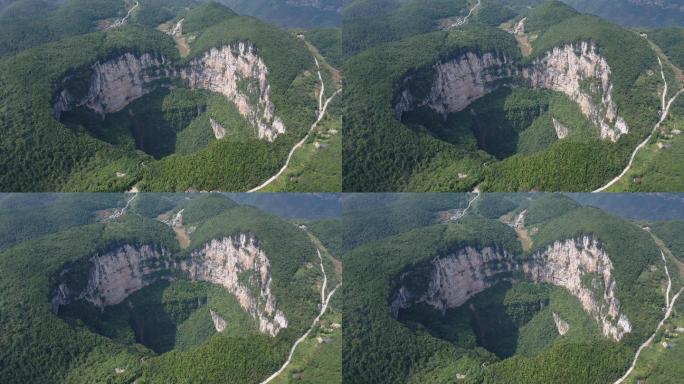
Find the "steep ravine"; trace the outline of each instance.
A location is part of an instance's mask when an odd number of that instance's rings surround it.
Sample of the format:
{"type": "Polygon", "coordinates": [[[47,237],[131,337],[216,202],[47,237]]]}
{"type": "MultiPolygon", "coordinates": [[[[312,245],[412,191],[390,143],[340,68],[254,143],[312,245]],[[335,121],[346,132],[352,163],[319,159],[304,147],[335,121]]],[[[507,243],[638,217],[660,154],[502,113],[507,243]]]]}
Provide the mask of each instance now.
{"type": "Polygon", "coordinates": [[[613,87],[610,67],[595,45],[586,41],[575,44],[568,44],[554,48],[539,58],[526,65],[514,62],[510,56],[489,52],[482,53],[468,52],[447,61],[434,64],[431,69],[432,80],[426,95],[416,96],[412,84],[415,75],[409,75],[404,79],[394,107],[396,118],[401,119],[403,113],[425,106],[444,116],[466,109],[471,103],[503,86],[528,86],[534,88],[551,90],[563,93],[579,105],[581,111],[598,129],[600,138],[615,142],[623,135],[629,133],[629,128],[619,112],[619,108],[613,99],[613,87]]]}
{"type": "Polygon", "coordinates": [[[84,105],[103,117],[107,114],[120,111],[133,101],[160,87],[174,88],[174,80],[180,79],[191,89],[203,89],[223,94],[228,100],[235,104],[239,112],[255,129],[258,138],[272,141],[279,135],[285,132],[286,128],[282,120],[276,113],[276,108],[271,99],[271,88],[268,80],[269,70],[253,45],[243,42],[211,49],[185,66],[179,67],[163,56],[147,53],[140,55],[126,53],[103,62],[98,61],[90,67],[90,79],[86,85],[78,84],[72,76],[65,77],[53,101],[53,115],[58,120],[62,113],[84,105]]]}
{"type": "Polygon", "coordinates": [[[83,299],[100,308],[122,302],[128,295],[161,279],[173,280],[180,278],[186,278],[193,281],[205,281],[220,285],[234,295],[242,308],[256,321],[261,332],[274,336],[282,329],[288,327],[288,321],[284,314],[277,306],[277,301],[271,290],[272,281],[269,259],[252,236],[242,234],[235,237],[226,237],[211,240],[207,244],[191,253],[189,257],[181,260],[176,258],[166,250],[149,245],[140,246],[124,245],[108,252],[92,256],[89,261],[88,278],[85,286],[76,279],[71,279],[72,268],[68,267],[61,271],[50,297],[53,312],[58,313],[61,306],[83,299]]]}
{"type": "Polygon", "coordinates": [[[573,239],[560,240],[537,252],[524,261],[517,261],[510,253],[489,247],[479,248],[468,246],[452,254],[432,259],[427,268],[429,276],[416,276],[414,270],[405,272],[399,278],[399,286],[393,294],[390,305],[395,318],[401,310],[418,303],[425,303],[443,312],[447,309],[461,306],[473,296],[503,281],[515,281],[521,278],[531,282],[552,284],[563,288],[579,299],[583,309],[597,322],[605,336],[618,341],[633,329],[630,321],[622,311],[619,300],[615,294],[615,282],[612,262],[596,238],[585,236],[573,239]],[[415,288],[415,281],[424,281],[423,288],[415,288]],[[414,281],[413,288],[409,283],[414,281]]]}

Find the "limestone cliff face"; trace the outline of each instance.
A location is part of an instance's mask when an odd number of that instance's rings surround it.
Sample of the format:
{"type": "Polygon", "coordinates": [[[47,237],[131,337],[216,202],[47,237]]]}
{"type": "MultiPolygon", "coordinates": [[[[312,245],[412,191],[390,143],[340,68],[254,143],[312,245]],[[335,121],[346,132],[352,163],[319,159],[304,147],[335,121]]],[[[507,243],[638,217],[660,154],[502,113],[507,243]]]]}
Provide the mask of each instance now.
{"type": "Polygon", "coordinates": [[[569,44],[553,48],[542,57],[525,66],[517,65],[508,57],[489,53],[478,54],[469,52],[449,61],[437,63],[433,67],[433,78],[431,87],[426,97],[418,99],[408,88],[413,76],[407,76],[394,108],[396,116],[400,119],[403,113],[425,105],[441,115],[462,111],[474,101],[505,85],[509,86],[526,85],[536,88],[547,89],[563,93],[578,104],[583,114],[598,127],[600,138],[617,142],[619,137],[629,132],[626,122],[618,113],[618,107],[613,98],[613,85],[611,79],[611,69],[604,57],[600,55],[596,46],[586,41],[575,45],[569,44]]]}
{"type": "Polygon", "coordinates": [[[53,312],[57,313],[60,306],[68,304],[79,299],[84,299],[99,307],[118,304],[124,300],[130,294],[153,283],[161,278],[169,276],[164,271],[168,270],[172,265],[168,258],[169,254],[163,249],[159,250],[148,245],[137,247],[129,245],[124,245],[110,252],[95,255],[90,260],[91,265],[85,290],[74,291],[67,282],[61,282],[53,293],[51,300],[53,312]]]}
{"type": "MultiPolygon", "coordinates": [[[[469,52],[449,61],[433,65],[434,75],[432,86],[427,97],[418,101],[407,88],[402,91],[399,100],[395,106],[395,114],[400,120],[402,114],[417,107],[427,106],[433,110],[443,115],[461,111],[474,101],[490,93],[502,85],[501,79],[506,80],[518,73],[510,58],[489,53],[479,54],[469,52]]],[[[405,85],[413,79],[409,77],[403,81],[405,85]]]]}
{"type": "MultiPolygon", "coordinates": [[[[489,247],[478,249],[471,247],[467,247],[454,254],[443,258],[437,257],[430,261],[432,265],[428,288],[423,292],[412,292],[402,283],[391,305],[392,310],[396,318],[400,309],[407,308],[416,303],[424,302],[444,312],[449,308],[459,307],[473,296],[504,280],[503,272],[515,270],[512,255],[505,252],[499,252],[489,247]]],[[[404,274],[400,279],[404,281],[409,274],[404,274]]]]}
{"type": "Polygon", "coordinates": [[[578,104],[583,114],[589,118],[599,129],[601,139],[616,141],[620,136],[629,132],[627,125],[622,117],[618,115],[618,108],[612,97],[611,69],[605,59],[598,52],[596,46],[587,42],[582,42],[576,45],[570,44],[554,48],[543,57],[534,61],[530,67],[523,70],[523,76],[528,79],[533,87],[549,89],[563,93],[578,104]]]}
{"type": "MultiPolygon", "coordinates": [[[[97,62],[91,67],[92,71],[88,93],[80,99],[70,93],[67,89],[63,89],[58,95],[53,106],[54,115],[58,120],[62,112],[81,106],[86,106],[102,116],[106,114],[120,111],[133,101],[152,91],[152,82],[172,76],[174,72],[165,57],[158,57],[148,53],[137,56],[130,53],[126,53],[118,57],[104,62],[97,62]]],[[[66,83],[70,79],[65,79],[66,83]]]]}
{"type": "Polygon", "coordinates": [[[563,287],[579,299],[585,311],[601,324],[603,334],[619,341],[627,333],[631,332],[632,327],[628,319],[621,311],[620,303],[615,294],[614,268],[608,255],[601,249],[597,240],[588,236],[581,238],[555,242],[544,250],[533,255],[533,262],[524,263],[522,268],[526,275],[533,281],[547,283],[563,287]],[[588,274],[591,279],[591,286],[587,287],[582,281],[588,274]]]}
{"type": "Polygon", "coordinates": [[[205,89],[222,94],[235,104],[239,112],[257,129],[258,137],[272,141],[280,134],[285,132],[285,127],[280,117],[276,116],[274,104],[270,101],[270,86],[268,80],[268,69],[252,45],[240,43],[233,46],[226,46],[219,48],[213,48],[203,56],[192,61],[187,69],[180,70],[181,77],[186,80],[191,88],[205,89]]]}
{"type": "MultiPolygon", "coordinates": [[[[60,275],[60,280],[49,296],[53,312],[58,313],[60,307],[80,299],[84,299],[101,308],[120,303],[130,294],[161,279],[173,279],[179,275],[184,275],[192,281],[206,281],[223,286],[236,298],[243,309],[257,321],[260,331],[275,336],[283,328],[288,327],[288,321],[283,312],[277,308],[277,301],[271,290],[272,280],[270,270],[270,263],[265,253],[259,248],[255,238],[243,234],[236,237],[227,237],[212,240],[185,260],[177,262],[168,251],[147,245],[140,247],[125,245],[110,252],[94,255],[90,260],[90,267],[85,288],[75,288],[79,283],[67,279],[69,269],[65,269],[60,275]]],[[[217,330],[222,322],[214,319],[217,330]]]]}
{"type": "Polygon", "coordinates": [[[417,303],[426,303],[442,311],[461,306],[473,296],[502,281],[513,281],[515,276],[523,276],[527,280],[538,283],[547,283],[562,287],[579,299],[584,310],[598,322],[604,335],[618,341],[632,329],[630,322],[621,310],[620,303],[615,294],[615,284],[612,262],[595,238],[584,236],[580,238],[558,241],[533,255],[528,261],[516,262],[510,254],[487,247],[480,249],[468,247],[445,257],[437,257],[432,260],[427,288],[421,292],[411,292],[407,285],[411,271],[404,273],[400,278],[399,287],[392,297],[391,310],[396,318],[400,309],[407,308],[417,303]],[[586,287],[582,281],[591,279],[591,286],[586,287]]]}
{"type": "Polygon", "coordinates": [[[127,53],[107,61],[93,63],[88,93],[84,96],[76,96],[68,90],[68,84],[73,80],[69,77],[64,79],[65,87],[58,92],[53,102],[53,114],[58,120],[62,113],[81,106],[86,106],[102,116],[106,114],[120,111],[132,102],[150,92],[160,85],[160,80],[168,80],[179,77],[185,80],[190,88],[207,90],[223,94],[228,100],[234,103],[242,116],[254,126],[259,138],[272,141],[279,135],[285,132],[286,128],[281,118],[276,115],[276,108],[272,101],[267,67],[254,46],[243,42],[217,48],[213,48],[184,68],[176,69],[166,58],[147,53],[140,55],[127,53]]]}
{"type": "Polygon", "coordinates": [[[224,287],[237,298],[243,309],[258,321],[260,331],[275,336],[281,328],[286,328],[288,323],[283,313],[276,308],[276,300],[271,291],[270,263],[264,252],[257,247],[255,239],[242,234],[237,238],[228,237],[213,240],[201,249],[192,253],[190,260],[180,263],[180,269],[186,273],[190,279],[195,280],[207,281],[224,287]]]}

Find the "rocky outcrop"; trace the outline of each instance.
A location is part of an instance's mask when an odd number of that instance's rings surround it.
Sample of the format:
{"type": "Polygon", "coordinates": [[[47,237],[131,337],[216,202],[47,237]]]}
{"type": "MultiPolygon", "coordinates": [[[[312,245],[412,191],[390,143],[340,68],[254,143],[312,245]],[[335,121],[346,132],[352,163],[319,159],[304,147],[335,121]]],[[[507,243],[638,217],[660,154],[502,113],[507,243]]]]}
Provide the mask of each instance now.
{"type": "Polygon", "coordinates": [[[628,133],[629,129],[623,118],[618,115],[618,108],[612,97],[611,69],[604,57],[600,55],[595,45],[587,42],[582,42],[575,45],[570,44],[554,48],[543,57],[534,61],[530,67],[523,70],[523,76],[530,81],[532,87],[548,89],[563,93],[578,104],[583,114],[591,120],[599,128],[600,138],[615,141],[622,135],[628,133]]]}
{"type": "Polygon", "coordinates": [[[285,132],[285,127],[280,117],[276,116],[274,104],[270,101],[270,86],[268,82],[268,69],[252,45],[240,42],[236,45],[213,48],[203,56],[192,61],[188,68],[181,70],[180,75],[193,88],[205,89],[222,94],[237,106],[238,111],[256,128],[258,137],[272,141],[280,134],[285,132]]]}
{"type": "MultiPolygon", "coordinates": [[[[395,106],[395,114],[400,120],[403,113],[419,107],[426,106],[444,116],[448,114],[461,111],[474,101],[490,93],[504,84],[506,80],[517,74],[517,70],[513,64],[511,59],[506,56],[491,53],[477,54],[468,52],[452,60],[438,63],[433,66],[433,81],[428,96],[418,101],[406,86],[401,93],[399,99],[395,106]]],[[[410,76],[403,81],[405,86],[414,79],[410,76]]]]}
{"type": "Polygon", "coordinates": [[[218,314],[212,310],[210,308],[210,315],[216,331],[220,333],[224,331],[227,326],[227,321],[224,319],[218,314]]]}
{"type": "MultiPolygon", "coordinates": [[[[51,296],[51,301],[53,312],[58,313],[59,307],[80,299],[84,299],[99,307],[118,304],[124,300],[128,295],[157,281],[161,278],[168,278],[167,272],[172,265],[167,251],[147,245],[139,247],[124,245],[110,252],[95,255],[90,260],[90,268],[86,285],[84,289],[76,291],[71,287],[80,283],[61,281],[51,296]]],[[[70,268],[61,272],[61,278],[69,274],[70,268]]]]}
{"type": "Polygon", "coordinates": [[[557,314],[554,311],[552,314],[558,333],[562,336],[566,334],[569,330],[570,329],[570,325],[557,314]]]}
{"type": "MultiPolygon", "coordinates": [[[[412,292],[402,283],[391,304],[391,308],[396,318],[400,309],[407,308],[416,303],[426,303],[440,310],[444,313],[447,309],[461,306],[474,295],[483,291],[499,282],[506,280],[509,276],[504,276],[503,272],[516,270],[512,255],[505,252],[501,252],[489,247],[478,249],[471,247],[466,247],[456,253],[446,257],[438,257],[433,259],[429,283],[423,292],[412,292]]],[[[411,271],[400,278],[405,281],[411,271]]]]}
{"type": "Polygon", "coordinates": [[[631,324],[621,310],[620,303],[615,294],[615,284],[612,262],[597,240],[587,235],[580,238],[558,241],[539,251],[523,262],[517,262],[507,251],[500,251],[487,247],[480,249],[472,247],[466,247],[453,254],[443,257],[437,257],[430,261],[429,274],[423,287],[413,291],[409,287],[409,281],[417,281],[412,271],[405,272],[400,278],[399,286],[393,295],[390,306],[394,316],[398,318],[399,310],[409,307],[417,303],[426,303],[443,312],[447,309],[461,306],[473,296],[502,281],[514,281],[522,276],[526,280],[538,283],[547,283],[562,287],[579,299],[584,310],[594,318],[600,326],[604,335],[618,341],[627,333],[631,332],[631,324]],[[586,287],[582,281],[590,279],[592,286],[586,287]]]}
{"type": "MultiPolygon", "coordinates": [[[[59,275],[58,282],[49,296],[53,312],[58,313],[60,307],[81,299],[85,299],[99,308],[120,303],[129,295],[161,279],[173,279],[183,276],[194,281],[205,281],[220,285],[237,298],[240,305],[257,323],[261,332],[274,336],[283,328],[288,327],[288,322],[283,312],[277,308],[277,301],[271,290],[272,280],[270,270],[270,263],[264,251],[259,248],[255,238],[244,234],[236,237],[227,237],[212,240],[203,247],[195,251],[186,260],[178,261],[167,251],[148,245],[139,247],[124,245],[110,252],[95,255],[90,258],[87,283],[83,284],[83,280],[70,278],[71,267],[65,268],[59,275]]],[[[215,318],[214,323],[218,330],[218,324],[215,318]]]]}
{"type": "Polygon", "coordinates": [[[544,250],[533,255],[533,261],[523,264],[522,269],[531,281],[547,283],[563,287],[580,300],[583,309],[591,315],[601,326],[604,335],[609,336],[615,340],[619,340],[627,333],[631,332],[631,324],[625,315],[621,312],[620,303],[615,294],[615,283],[612,263],[606,252],[601,249],[597,240],[588,236],[576,239],[555,242],[544,250]],[[591,277],[591,285],[587,287],[583,283],[583,278],[588,275],[591,277]]]}
{"type": "Polygon", "coordinates": [[[210,118],[210,124],[213,132],[216,139],[222,139],[225,135],[226,132],[224,127],[213,119],[214,118],[210,118]]]}
{"type": "Polygon", "coordinates": [[[276,301],[271,289],[270,263],[263,250],[257,247],[255,238],[241,235],[237,238],[228,237],[212,240],[202,248],[192,253],[190,259],[181,263],[180,268],[192,280],[207,281],[222,286],[235,296],[243,309],[258,321],[260,331],[275,336],[281,328],[287,328],[287,320],[282,312],[276,308],[276,301]]]}
{"type": "Polygon", "coordinates": [[[410,75],[405,78],[394,109],[398,120],[407,111],[426,106],[445,117],[450,113],[462,111],[474,101],[503,86],[527,85],[534,88],[547,89],[562,93],[578,104],[583,114],[598,127],[600,138],[616,142],[619,137],[629,132],[626,122],[618,113],[618,106],[613,100],[613,85],[611,79],[611,69],[604,57],[600,55],[596,46],[588,42],[582,42],[578,44],[569,44],[553,48],[542,57],[525,66],[517,65],[508,57],[488,52],[482,54],[469,52],[448,61],[436,63],[432,68],[432,82],[426,97],[416,97],[410,90],[414,76],[410,75]]]}
{"type": "MultiPolygon", "coordinates": [[[[126,53],[118,57],[104,62],[97,62],[91,67],[92,73],[87,94],[81,97],[74,96],[66,87],[59,93],[53,105],[53,111],[55,118],[59,119],[62,112],[70,110],[76,107],[86,106],[102,116],[122,110],[133,101],[152,91],[154,88],[151,84],[156,81],[170,77],[174,72],[166,59],[162,56],[157,56],[147,53],[137,56],[130,53],[126,53]]],[[[64,82],[69,83],[70,78],[66,78],[64,82]]]]}
{"type": "MultiPolygon", "coordinates": [[[[190,62],[186,67],[179,69],[170,64],[166,58],[148,53],[137,55],[126,53],[110,60],[93,64],[87,94],[79,96],[72,89],[73,77],[66,77],[63,82],[65,86],[58,92],[53,101],[53,115],[58,120],[62,113],[84,105],[102,116],[120,111],[137,99],[175,78],[183,78],[190,88],[207,90],[223,94],[228,100],[235,104],[240,114],[255,127],[258,138],[272,141],[279,135],[285,132],[286,128],[281,118],[276,115],[276,108],[272,101],[267,67],[254,46],[242,42],[211,49],[202,56],[190,62]]],[[[212,125],[217,139],[221,134],[212,125]]]]}
{"type": "Polygon", "coordinates": [[[553,125],[558,139],[563,139],[567,137],[569,132],[568,127],[563,124],[555,118],[552,118],[553,125]]]}

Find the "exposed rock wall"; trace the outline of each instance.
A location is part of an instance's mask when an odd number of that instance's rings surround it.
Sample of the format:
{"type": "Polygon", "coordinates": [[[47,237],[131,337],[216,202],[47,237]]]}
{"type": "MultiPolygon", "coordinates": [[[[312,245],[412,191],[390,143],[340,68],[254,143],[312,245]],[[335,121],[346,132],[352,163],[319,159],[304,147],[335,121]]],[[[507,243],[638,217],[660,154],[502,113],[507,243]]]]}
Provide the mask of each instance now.
{"type": "Polygon", "coordinates": [[[107,61],[93,63],[88,93],[84,96],[76,96],[68,90],[68,84],[72,79],[68,77],[64,79],[65,87],[58,92],[53,102],[53,114],[58,120],[62,113],[81,106],[86,106],[102,116],[122,110],[133,101],[154,90],[161,80],[168,80],[179,77],[185,80],[190,88],[207,90],[223,94],[227,99],[235,104],[240,114],[253,125],[259,138],[272,141],[279,135],[285,132],[286,128],[281,118],[276,115],[276,108],[272,101],[267,67],[254,46],[242,42],[212,49],[183,68],[175,68],[166,58],[146,53],[138,56],[127,53],[107,61]]]}
{"type": "Polygon", "coordinates": [[[185,260],[177,262],[167,251],[147,245],[140,247],[125,245],[110,252],[94,255],[90,260],[90,267],[86,287],[82,289],[73,288],[77,283],[68,280],[68,268],[61,272],[60,281],[51,293],[50,298],[53,312],[58,313],[60,307],[80,299],[84,299],[99,307],[114,305],[123,301],[128,295],[161,279],[173,279],[180,273],[195,281],[206,281],[223,286],[236,298],[243,309],[257,321],[260,331],[274,336],[283,328],[288,327],[288,322],[283,312],[277,308],[277,301],[271,290],[272,280],[270,272],[270,263],[265,253],[258,247],[256,239],[244,234],[234,238],[228,237],[212,240],[185,260]]]}
{"type": "Polygon", "coordinates": [[[226,46],[219,48],[213,48],[203,56],[192,61],[189,66],[180,72],[182,78],[186,80],[191,88],[199,88],[221,93],[236,105],[238,110],[257,130],[258,137],[272,141],[280,134],[285,132],[285,127],[280,117],[275,115],[275,107],[270,98],[270,86],[268,82],[268,70],[265,64],[253,46],[241,42],[235,46],[226,46]]]}
{"type": "Polygon", "coordinates": [[[65,280],[59,284],[52,295],[51,301],[53,312],[57,313],[60,306],[68,304],[79,299],[84,299],[99,307],[118,304],[132,293],[153,283],[163,277],[169,277],[165,272],[173,266],[168,257],[169,255],[164,249],[160,250],[148,245],[137,247],[129,245],[124,245],[112,251],[101,254],[97,254],[90,259],[91,264],[86,287],[80,291],[74,291],[65,280]]]}
{"type": "Polygon", "coordinates": [[[469,52],[448,61],[438,63],[433,66],[433,78],[431,87],[426,97],[419,99],[411,93],[408,86],[412,80],[412,76],[407,77],[394,108],[396,116],[400,119],[403,113],[425,105],[441,115],[462,111],[474,101],[494,91],[503,85],[516,86],[520,84],[526,84],[534,88],[547,89],[563,93],[578,104],[583,114],[598,127],[600,138],[613,141],[617,141],[621,135],[628,133],[629,129],[625,121],[618,113],[618,107],[613,98],[613,85],[611,79],[611,69],[604,57],[600,55],[596,46],[586,41],[578,44],[569,44],[553,48],[542,57],[525,66],[517,65],[508,57],[489,53],[478,54],[469,52]]]}
{"type": "Polygon", "coordinates": [[[430,275],[427,287],[423,292],[411,292],[406,283],[411,272],[404,273],[400,278],[400,286],[392,296],[391,309],[396,318],[400,309],[407,308],[417,303],[426,303],[444,312],[449,308],[459,307],[473,296],[502,281],[512,281],[517,274],[532,282],[553,284],[564,288],[580,300],[583,309],[599,323],[604,335],[618,341],[632,329],[629,321],[621,310],[620,303],[615,294],[615,284],[612,262],[606,253],[601,249],[597,240],[587,235],[580,238],[555,242],[545,249],[534,254],[531,259],[524,262],[516,262],[510,254],[487,247],[480,249],[467,247],[454,254],[443,257],[436,257],[431,262],[430,275]],[[587,287],[582,282],[591,278],[591,286],[587,287]]]}
{"type": "MultiPolygon", "coordinates": [[[[454,254],[443,258],[438,257],[433,259],[429,284],[426,291],[417,293],[411,292],[403,284],[399,289],[391,306],[393,312],[396,318],[400,309],[407,308],[416,303],[424,302],[444,312],[449,308],[459,307],[474,295],[487,289],[504,279],[501,273],[515,270],[512,255],[505,252],[499,252],[489,247],[478,249],[471,247],[467,247],[454,254]]],[[[407,276],[401,276],[403,280],[407,276]]]]}
{"type": "MultiPolygon", "coordinates": [[[[479,54],[468,52],[450,61],[437,63],[433,66],[434,76],[432,86],[426,98],[418,101],[407,88],[402,91],[399,100],[395,106],[395,115],[400,119],[403,113],[418,107],[426,106],[443,115],[461,111],[474,101],[490,93],[499,87],[502,79],[507,80],[518,73],[510,58],[489,53],[479,54]]],[[[404,81],[405,84],[411,81],[411,76],[404,81]]]]}
{"type": "Polygon", "coordinates": [[[173,70],[166,59],[147,53],[137,56],[130,53],[126,53],[120,56],[105,62],[97,62],[91,67],[92,73],[88,93],[80,99],[70,93],[67,89],[63,89],[58,95],[53,106],[54,115],[58,120],[62,112],[81,106],[86,106],[102,116],[122,110],[133,101],[152,91],[152,82],[172,76],[173,70]]]}
{"type": "Polygon", "coordinates": [[[190,259],[181,263],[180,268],[193,280],[207,281],[224,287],[237,298],[243,309],[258,321],[260,332],[276,335],[280,329],[287,327],[287,320],[282,312],[276,308],[276,301],[271,289],[270,263],[264,252],[257,246],[254,238],[241,234],[239,238],[228,237],[221,239],[216,239],[207,244],[203,248],[192,253],[190,259]]]}
{"type": "Polygon", "coordinates": [[[523,70],[523,76],[528,79],[533,87],[549,89],[563,93],[578,104],[583,114],[589,118],[599,129],[601,139],[616,141],[622,135],[628,133],[629,129],[623,118],[618,115],[618,108],[612,97],[611,69],[604,57],[599,54],[596,46],[587,42],[582,42],[576,45],[568,44],[561,47],[555,47],[543,57],[534,61],[530,67],[523,70]]]}
{"type": "Polygon", "coordinates": [[[615,340],[619,340],[627,333],[631,332],[631,324],[620,308],[620,303],[615,294],[615,283],[612,263],[606,252],[600,248],[597,240],[588,236],[581,238],[555,242],[544,250],[533,255],[533,262],[524,263],[522,268],[526,275],[533,281],[547,283],[563,287],[580,300],[583,309],[600,323],[604,335],[609,336],[615,340]],[[582,279],[589,274],[591,278],[591,287],[584,286],[582,279]]]}

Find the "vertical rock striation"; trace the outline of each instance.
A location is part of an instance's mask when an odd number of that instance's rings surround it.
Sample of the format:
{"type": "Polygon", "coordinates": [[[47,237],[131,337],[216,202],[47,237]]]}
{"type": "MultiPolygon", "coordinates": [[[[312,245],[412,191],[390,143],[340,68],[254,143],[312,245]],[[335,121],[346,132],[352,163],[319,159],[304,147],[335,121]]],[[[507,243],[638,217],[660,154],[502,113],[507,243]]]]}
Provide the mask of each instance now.
{"type": "Polygon", "coordinates": [[[243,309],[258,321],[260,331],[274,336],[283,328],[287,327],[287,320],[282,312],[276,308],[276,301],[271,289],[270,263],[263,250],[257,247],[256,240],[243,234],[236,238],[227,237],[212,240],[202,248],[192,253],[189,260],[180,263],[180,269],[186,273],[191,280],[207,281],[222,286],[235,296],[243,309]]]}
{"type": "Polygon", "coordinates": [[[611,79],[611,69],[604,57],[599,54],[596,46],[587,42],[582,42],[575,45],[569,44],[559,47],[555,47],[543,57],[534,61],[530,67],[523,69],[522,73],[525,78],[529,80],[532,87],[548,89],[563,93],[578,104],[583,114],[593,122],[599,129],[600,138],[615,142],[620,136],[629,132],[627,125],[623,118],[618,115],[618,108],[612,97],[613,85],[611,79]]]}
{"type": "MultiPolygon", "coordinates": [[[[449,61],[437,63],[433,67],[433,77],[432,85],[426,97],[418,101],[407,87],[401,92],[399,100],[395,106],[395,114],[399,120],[403,113],[419,107],[426,106],[444,116],[448,114],[461,111],[474,101],[494,91],[517,74],[517,70],[509,57],[492,53],[477,54],[469,52],[449,61]]],[[[404,79],[404,85],[411,82],[412,76],[404,79]]]]}
{"type": "Polygon", "coordinates": [[[432,80],[429,91],[421,98],[411,91],[412,74],[405,78],[394,109],[396,117],[400,120],[404,112],[426,106],[443,116],[464,110],[474,101],[494,91],[502,86],[514,86],[525,85],[541,89],[547,89],[563,93],[579,105],[581,111],[598,129],[600,138],[615,142],[623,135],[628,133],[629,129],[623,117],[619,115],[617,105],[613,99],[613,85],[611,79],[611,69],[604,57],[600,55],[596,46],[588,41],[556,47],[528,65],[516,65],[510,57],[489,52],[481,53],[468,52],[448,61],[436,63],[432,68],[432,80]]]}
{"type": "Polygon", "coordinates": [[[236,45],[213,48],[207,52],[203,56],[192,61],[189,66],[180,72],[181,77],[187,81],[190,87],[204,89],[223,94],[229,100],[235,104],[238,110],[257,130],[257,137],[272,141],[280,134],[285,133],[285,127],[280,117],[275,115],[275,107],[270,98],[270,86],[268,80],[268,70],[264,62],[258,55],[254,46],[241,42],[236,45]]]}
{"type": "MultiPolygon", "coordinates": [[[[58,120],[62,112],[68,111],[76,107],[85,106],[102,116],[122,110],[133,101],[154,90],[153,82],[173,76],[174,71],[166,59],[162,56],[158,57],[148,53],[137,56],[130,53],[126,53],[118,57],[104,62],[97,62],[91,66],[92,73],[87,94],[79,98],[66,88],[60,91],[53,104],[53,114],[58,120]]],[[[69,83],[70,78],[66,78],[64,82],[69,83]]]]}
{"type": "MultiPolygon", "coordinates": [[[[118,304],[124,300],[128,295],[157,281],[162,278],[170,277],[166,272],[173,266],[169,253],[163,249],[158,249],[149,245],[138,247],[124,245],[114,250],[101,254],[97,254],[90,259],[90,267],[85,288],[77,290],[72,287],[79,285],[80,281],[61,281],[51,295],[51,301],[53,312],[58,313],[59,307],[80,299],[84,299],[99,307],[118,304]]],[[[67,269],[60,274],[60,278],[65,278],[71,270],[67,269]]]]}
{"type": "MultiPolygon", "coordinates": [[[[269,261],[264,251],[260,249],[254,237],[243,234],[238,236],[211,240],[203,247],[191,253],[190,257],[179,262],[167,251],[147,245],[139,247],[124,245],[110,252],[95,255],[90,258],[87,282],[83,288],[82,276],[76,279],[69,277],[72,268],[65,268],[59,275],[58,282],[49,296],[53,312],[58,313],[60,307],[81,299],[85,299],[99,308],[120,303],[129,295],[161,279],[172,280],[183,274],[192,281],[205,281],[220,285],[237,298],[240,305],[249,315],[255,319],[261,332],[274,336],[282,329],[288,327],[288,321],[283,312],[277,308],[277,301],[271,290],[272,280],[269,261]]],[[[215,319],[215,327],[219,328],[215,319]]]]}
{"type": "Polygon", "coordinates": [[[588,235],[578,238],[555,242],[546,248],[535,253],[527,261],[515,261],[511,254],[488,247],[482,248],[466,247],[453,254],[443,257],[437,257],[429,262],[429,277],[422,279],[410,271],[401,275],[398,289],[393,295],[390,306],[395,318],[401,309],[407,308],[417,303],[426,303],[443,312],[450,308],[459,307],[475,295],[502,281],[514,281],[521,278],[537,283],[549,283],[563,288],[579,299],[584,310],[597,321],[604,335],[618,341],[632,329],[630,322],[621,310],[620,303],[615,294],[615,283],[612,263],[606,252],[601,249],[598,240],[588,235]],[[410,288],[409,281],[417,280],[427,282],[420,288],[410,288]]]}
{"type": "MultiPolygon", "coordinates": [[[[152,91],[162,83],[179,77],[187,82],[189,87],[195,89],[203,89],[223,94],[229,101],[235,104],[240,114],[254,127],[258,138],[273,141],[279,135],[285,132],[286,128],[281,118],[276,115],[276,108],[271,99],[271,90],[268,78],[269,71],[263,60],[258,54],[256,48],[250,44],[242,42],[211,49],[202,56],[193,60],[185,67],[179,69],[173,66],[166,58],[148,53],[137,55],[127,53],[104,62],[98,61],[90,67],[92,72],[88,85],[88,92],[84,95],[75,95],[72,77],[66,77],[63,82],[65,86],[58,92],[53,101],[53,115],[58,120],[63,112],[82,106],[88,107],[103,117],[107,114],[120,111],[132,102],[152,91]]],[[[221,136],[220,132],[212,125],[216,137],[221,136]]]]}
{"type": "Polygon", "coordinates": [[[597,240],[587,235],[580,238],[555,242],[542,251],[537,252],[532,256],[533,261],[524,263],[521,268],[532,281],[552,284],[566,289],[572,294],[579,299],[584,310],[592,316],[600,324],[604,334],[618,341],[627,333],[631,332],[631,324],[620,308],[620,303],[615,294],[615,282],[613,265],[607,253],[601,249],[597,240]],[[582,279],[588,280],[591,278],[590,286],[586,286],[582,279]]]}

